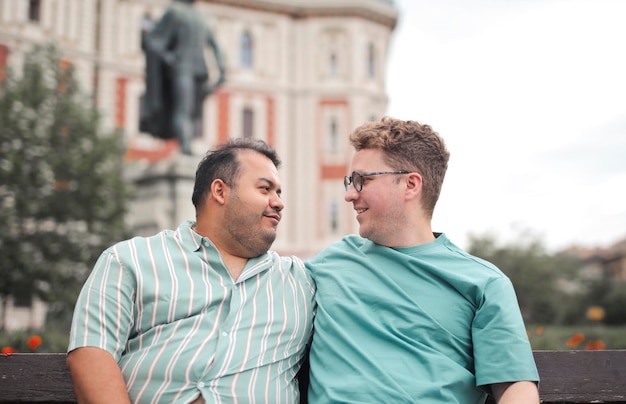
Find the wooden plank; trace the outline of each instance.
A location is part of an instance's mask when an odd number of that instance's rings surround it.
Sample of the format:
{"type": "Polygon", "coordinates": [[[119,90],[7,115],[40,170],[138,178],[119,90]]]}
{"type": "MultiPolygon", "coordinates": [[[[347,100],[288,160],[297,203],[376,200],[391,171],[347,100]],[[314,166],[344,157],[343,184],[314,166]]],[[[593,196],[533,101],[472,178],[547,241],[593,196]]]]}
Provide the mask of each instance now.
{"type": "MultiPolygon", "coordinates": [[[[626,350],[605,350],[603,351],[535,351],[534,354],[541,380],[540,393],[542,403],[619,403],[626,404],[626,350]]],[[[0,356],[0,403],[76,403],[69,372],[66,365],[65,354],[14,354],[0,356]]]]}
{"type": "Polygon", "coordinates": [[[604,350],[602,351],[534,351],[534,355],[540,376],[540,394],[542,402],[583,403],[626,403],[626,350],[604,350]]]}
{"type": "Polygon", "coordinates": [[[5,403],[77,403],[73,390],[71,378],[66,363],[66,354],[62,353],[54,354],[25,353],[21,354],[0,355],[0,402],[5,403]]]}

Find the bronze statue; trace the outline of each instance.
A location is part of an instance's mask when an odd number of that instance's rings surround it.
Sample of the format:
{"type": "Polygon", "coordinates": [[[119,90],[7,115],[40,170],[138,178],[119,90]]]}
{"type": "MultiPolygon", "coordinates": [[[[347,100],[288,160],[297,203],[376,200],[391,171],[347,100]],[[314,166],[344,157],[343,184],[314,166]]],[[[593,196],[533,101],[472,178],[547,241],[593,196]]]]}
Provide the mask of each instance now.
{"type": "Polygon", "coordinates": [[[140,130],[149,133],[155,137],[165,139],[178,138],[182,153],[190,155],[194,126],[201,116],[203,100],[225,81],[225,69],[222,54],[210,29],[193,6],[194,0],[174,0],[159,21],[142,35],[142,45],[146,59],[146,91],[143,97],[140,124],[140,130]],[[204,52],[207,45],[212,49],[219,69],[219,76],[215,84],[209,84],[209,75],[204,52]]]}

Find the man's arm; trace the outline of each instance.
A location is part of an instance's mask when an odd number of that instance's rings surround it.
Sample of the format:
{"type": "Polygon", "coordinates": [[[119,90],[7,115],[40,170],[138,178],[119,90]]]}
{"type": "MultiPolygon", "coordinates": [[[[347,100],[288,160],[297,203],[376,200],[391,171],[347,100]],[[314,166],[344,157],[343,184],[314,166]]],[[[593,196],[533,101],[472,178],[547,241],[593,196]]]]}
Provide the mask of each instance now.
{"type": "Polygon", "coordinates": [[[212,48],[214,55],[216,63],[217,63],[219,76],[214,86],[216,88],[225,82],[225,65],[223,56],[220,48],[212,32],[207,28],[207,44],[212,48]]]}
{"type": "Polygon", "coordinates": [[[111,354],[102,349],[94,347],[82,347],[69,352],[67,358],[67,363],[72,377],[75,394],[79,403],[109,403],[130,404],[130,400],[122,373],[117,363],[111,354]]]}
{"type": "Polygon", "coordinates": [[[521,382],[500,383],[492,384],[491,387],[492,393],[495,399],[498,404],[536,404],[540,403],[538,389],[536,383],[528,381],[519,381],[521,382]]]}

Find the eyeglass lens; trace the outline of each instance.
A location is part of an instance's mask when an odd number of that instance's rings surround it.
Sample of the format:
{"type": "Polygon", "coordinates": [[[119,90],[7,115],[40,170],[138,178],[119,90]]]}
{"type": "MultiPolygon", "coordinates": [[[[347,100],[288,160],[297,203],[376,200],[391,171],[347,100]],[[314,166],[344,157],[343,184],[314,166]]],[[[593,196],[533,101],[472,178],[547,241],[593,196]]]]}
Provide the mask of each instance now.
{"type": "Polygon", "coordinates": [[[352,172],[351,176],[348,176],[344,177],[344,187],[347,192],[351,183],[358,193],[362,190],[363,182],[363,177],[357,172],[352,172]]]}

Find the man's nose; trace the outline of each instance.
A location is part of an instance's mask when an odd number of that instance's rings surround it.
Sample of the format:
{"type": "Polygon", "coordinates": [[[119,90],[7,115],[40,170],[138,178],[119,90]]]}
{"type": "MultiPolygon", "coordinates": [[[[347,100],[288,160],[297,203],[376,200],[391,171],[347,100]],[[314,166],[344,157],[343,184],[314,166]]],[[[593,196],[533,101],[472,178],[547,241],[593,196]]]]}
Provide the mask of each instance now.
{"type": "Polygon", "coordinates": [[[283,210],[285,206],[284,203],[278,194],[276,194],[271,198],[270,202],[270,206],[274,209],[279,212],[283,210]]]}
{"type": "Polygon", "coordinates": [[[347,202],[349,202],[353,201],[358,198],[358,193],[355,189],[354,186],[350,185],[347,189],[344,195],[344,200],[347,202]]]}

